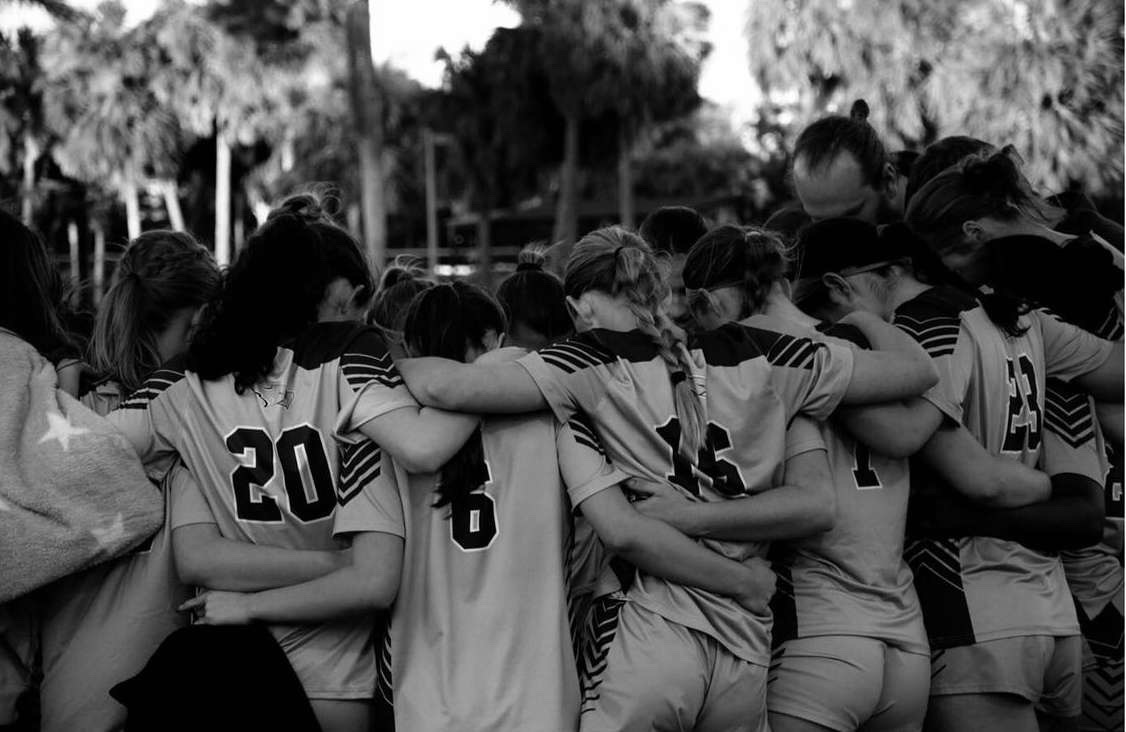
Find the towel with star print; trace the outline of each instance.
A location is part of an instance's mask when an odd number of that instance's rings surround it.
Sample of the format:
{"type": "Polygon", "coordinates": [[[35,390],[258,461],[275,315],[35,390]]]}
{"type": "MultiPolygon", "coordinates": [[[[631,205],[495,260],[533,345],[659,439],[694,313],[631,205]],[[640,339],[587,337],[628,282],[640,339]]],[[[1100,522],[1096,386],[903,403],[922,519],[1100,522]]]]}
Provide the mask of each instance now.
{"type": "Polygon", "coordinates": [[[62,577],[124,554],[156,532],[163,520],[163,497],[147,479],[131,445],[114,427],[58,388],[54,366],[25,341],[0,328],[0,604],[62,577]]]}

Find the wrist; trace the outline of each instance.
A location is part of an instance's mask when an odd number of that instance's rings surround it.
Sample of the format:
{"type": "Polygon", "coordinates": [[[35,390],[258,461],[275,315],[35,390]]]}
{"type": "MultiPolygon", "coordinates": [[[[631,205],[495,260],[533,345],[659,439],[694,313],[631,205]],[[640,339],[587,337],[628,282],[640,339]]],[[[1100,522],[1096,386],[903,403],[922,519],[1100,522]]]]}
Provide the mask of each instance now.
{"type": "Polygon", "coordinates": [[[256,622],[263,619],[263,609],[261,606],[260,597],[262,593],[258,592],[243,594],[244,611],[248,622],[256,622]]]}

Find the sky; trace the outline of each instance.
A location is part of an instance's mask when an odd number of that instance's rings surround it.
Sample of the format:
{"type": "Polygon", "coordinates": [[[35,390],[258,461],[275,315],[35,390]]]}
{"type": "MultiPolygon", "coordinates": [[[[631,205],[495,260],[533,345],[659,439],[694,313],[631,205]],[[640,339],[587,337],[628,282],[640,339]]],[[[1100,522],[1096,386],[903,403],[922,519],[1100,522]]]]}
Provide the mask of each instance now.
{"type": "MultiPolygon", "coordinates": [[[[466,45],[480,49],[497,26],[516,26],[520,17],[508,7],[488,0],[370,0],[373,54],[378,61],[390,61],[427,86],[437,86],[441,80],[442,65],[434,60],[435,52],[442,46],[454,54],[466,45]]],[[[736,124],[751,119],[752,110],[759,98],[747,66],[747,49],[743,31],[747,0],[702,0],[710,9],[709,39],[714,48],[703,66],[699,89],[702,96],[729,108],[736,124]]],[[[6,31],[22,25],[43,28],[51,22],[40,11],[9,5],[0,11],[0,30],[6,31]]],[[[126,22],[133,25],[154,13],[161,0],[123,0],[127,10],[126,22]]],[[[71,0],[74,6],[90,10],[96,7],[99,0],[71,0]]]]}

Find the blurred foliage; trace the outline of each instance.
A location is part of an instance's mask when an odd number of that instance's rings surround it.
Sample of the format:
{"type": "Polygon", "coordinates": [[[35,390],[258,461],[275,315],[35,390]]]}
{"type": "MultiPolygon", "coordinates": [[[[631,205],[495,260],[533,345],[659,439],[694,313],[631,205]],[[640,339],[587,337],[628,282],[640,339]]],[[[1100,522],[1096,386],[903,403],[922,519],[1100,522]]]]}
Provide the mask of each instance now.
{"type": "Polygon", "coordinates": [[[918,147],[947,134],[969,134],[999,145],[1011,143],[1024,155],[1030,177],[1045,189],[1056,190],[1079,184],[1094,194],[1121,194],[1123,171],[1123,4],[1115,0],[835,0],[756,0],[749,4],[747,28],[752,72],[768,96],[767,116],[784,127],[791,141],[801,127],[826,112],[846,112],[853,98],[867,98],[875,127],[883,132],[890,149],[918,147]]]}

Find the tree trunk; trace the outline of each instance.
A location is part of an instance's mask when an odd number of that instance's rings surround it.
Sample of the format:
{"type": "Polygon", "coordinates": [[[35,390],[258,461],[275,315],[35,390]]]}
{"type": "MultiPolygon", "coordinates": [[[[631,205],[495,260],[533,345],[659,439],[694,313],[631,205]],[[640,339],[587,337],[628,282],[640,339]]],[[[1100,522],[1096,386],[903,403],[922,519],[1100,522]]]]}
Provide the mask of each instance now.
{"type": "Polygon", "coordinates": [[[435,144],[434,133],[426,127],[423,131],[426,211],[427,243],[427,262],[429,271],[433,275],[436,271],[438,263],[438,246],[439,238],[437,212],[437,188],[436,177],[435,144]]]}
{"type": "Polygon", "coordinates": [[[80,286],[82,278],[81,273],[81,259],[79,235],[78,227],[76,222],[70,221],[66,226],[70,270],[69,279],[72,287],[76,293],[80,286]]]}
{"type": "Polygon", "coordinates": [[[124,171],[121,195],[126,208],[127,233],[130,240],[134,239],[140,235],[142,230],[138,189],[135,173],[130,170],[124,171]]]}
{"type": "Polygon", "coordinates": [[[105,286],[105,234],[100,221],[95,221],[92,227],[94,239],[93,288],[93,295],[95,306],[100,302],[104,294],[105,286]]]}
{"type": "Polygon", "coordinates": [[[386,206],[384,190],[382,110],[382,101],[376,80],[372,57],[370,23],[367,0],[356,0],[349,8],[347,14],[350,87],[354,122],[358,140],[361,178],[361,205],[365,248],[373,266],[380,270],[383,266],[386,254],[386,206]]]}
{"type": "Polygon", "coordinates": [[[621,225],[632,230],[634,226],[634,218],[633,183],[631,161],[632,141],[623,124],[619,130],[618,151],[618,183],[619,215],[621,225]]]}
{"type": "Polygon", "coordinates": [[[236,255],[242,250],[245,240],[245,204],[242,196],[235,196],[234,204],[233,227],[233,239],[234,251],[236,255]]]}
{"type": "Polygon", "coordinates": [[[576,238],[577,228],[577,180],[579,149],[579,119],[577,114],[569,114],[565,119],[564,157],[560,173],[560,188],[552,243],[558,245],[558,249],[553,249],[553,267],[561,271],[566,262],[576,238]]]}
{"type": "Polygon", "coordinates": [[[34,136],[29,131],[24,133],[23,140],[24,145],[23,166],[23,186],[21,208],[21,217],[24,223],[29,226],[33,226],[35,180],[35,164],[39,156],[39,146],[34,136]]]}
{"type": "Polygon", "coordinates": [[[215,227],[214,242],[216,263],[220,266],[228,265],[230,258],[230,211],[231,197],[230,193],[231,153],[229,142],[220,129],[216,135],[216,174],[215,227]]]}
{"type": "Polygon", "coordinates": [[[178,186],[174,180],[164,180],[160,185],[168,216],[171,228],[176,231],[185,231],[185,226],[182,211],[180,205],[178,194],[178,186]]]}

